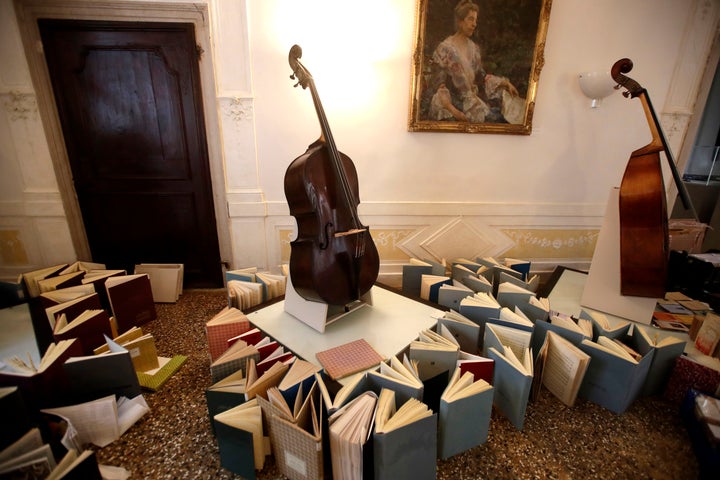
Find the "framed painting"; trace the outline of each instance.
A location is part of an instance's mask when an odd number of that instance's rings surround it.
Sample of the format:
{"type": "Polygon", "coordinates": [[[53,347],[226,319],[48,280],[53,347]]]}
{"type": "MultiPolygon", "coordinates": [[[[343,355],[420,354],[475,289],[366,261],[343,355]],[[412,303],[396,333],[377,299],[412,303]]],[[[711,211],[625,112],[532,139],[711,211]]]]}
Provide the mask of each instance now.
{"type": "Polygon", "coordinates": [[[408,127],[410,131],[425,131],[530,135],[538,81],[544,62],[544,48],[552,0],[418,0],[416,16],[416,33],[412,64],[412,87],[408,127]]]}

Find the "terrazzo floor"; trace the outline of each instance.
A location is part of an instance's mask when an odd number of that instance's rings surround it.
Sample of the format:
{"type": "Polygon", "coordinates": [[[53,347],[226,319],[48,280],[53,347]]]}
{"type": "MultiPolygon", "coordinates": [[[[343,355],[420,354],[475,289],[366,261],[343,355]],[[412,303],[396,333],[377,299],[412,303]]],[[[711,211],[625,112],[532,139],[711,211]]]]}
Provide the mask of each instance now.
{"type": "MultiPolygon", "coordinates": [[[[493,411],[487,443],[437,463],[437,479],[692,479],[698,477],[698,466],[676,406],[660,398],[640,398],[621,416],[579,398],[573,408],[567,407],[544,389],[537,401],[528,405],[524,429],[518,432],[504,417],[493,411]]],[[[158,318],[142,328],[155,336],[158,354],[162,356],[187,355],[187,363],[157,392],[143,394],[152,410],[114,443],[96,451],[101,464],[125,467],[134,479],[241,479],[220,466],[217,444],[211,432],[204,392],[210,384],[209,359],[203,324],[226,305],[225,290],[213,290],[186,290],[176,304],[157,304],[158,318]]],[[[257,472],[258,479],[282,479],[271,457],[267,458],[264,470],[257,472]]]]}

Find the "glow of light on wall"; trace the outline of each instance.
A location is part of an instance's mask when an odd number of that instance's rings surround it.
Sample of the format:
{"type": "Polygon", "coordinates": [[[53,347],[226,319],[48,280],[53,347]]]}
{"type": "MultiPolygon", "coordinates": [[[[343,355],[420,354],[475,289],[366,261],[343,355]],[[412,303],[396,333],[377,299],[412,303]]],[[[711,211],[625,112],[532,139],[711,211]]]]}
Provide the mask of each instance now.
{"type": "Polygon", "coordinates": [[[385,69],[386,62],[398,57],[409,55],[409,39],[404,37],[399,10],[387,0],[350,1],[346,0],[310,0],[301,2],[290,0],[278,1],[272,15],[275,33],[269,36],[277,40],[276,48],[286,56],[292,45],[298,44],[304,52],[300,60],[313,77],[325,110],[349,115],[372,103],[390,101],[381,90],[384,75],[390,75],[385,69]]]}

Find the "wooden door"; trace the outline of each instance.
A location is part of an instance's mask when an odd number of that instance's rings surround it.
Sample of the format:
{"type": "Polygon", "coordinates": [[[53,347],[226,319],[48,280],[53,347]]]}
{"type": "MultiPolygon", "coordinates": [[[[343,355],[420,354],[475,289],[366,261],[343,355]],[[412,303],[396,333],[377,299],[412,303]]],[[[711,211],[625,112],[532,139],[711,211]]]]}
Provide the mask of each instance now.
{"type": "Polygon", "coordinates": [[[93,260],[130,271],[136,263],[184,263],[186,287],[222,287],[222,272],[215,218],[199,80],[198,55],[192,24],[39,20],[39,27],[79,203],[93,260]]]}

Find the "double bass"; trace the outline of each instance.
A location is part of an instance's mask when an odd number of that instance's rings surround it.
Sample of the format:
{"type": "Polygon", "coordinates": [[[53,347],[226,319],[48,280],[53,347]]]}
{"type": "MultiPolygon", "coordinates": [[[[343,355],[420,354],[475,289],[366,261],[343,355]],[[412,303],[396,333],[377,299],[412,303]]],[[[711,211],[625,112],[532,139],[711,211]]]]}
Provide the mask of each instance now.
{"type": "Polygon", "coordinates": [[[379,269],[379,255],[368,228],[362,224],[358,216],[359,192],[357,172],[351,159],[337,149],[312,76],[300,61],[302,50],[297,44],[290,49],[288,60],[293,72],[290,79],[297,79],[295,86],[309,87],[321,128],[321,137],[307,147],[306,152],[294,160],[287,169],[284,180],[284,189],[291,215],[295,217],[297,225],[297,237],[290,243],[291,251],[289,266],[292,285],[300,296],[310,301],[322,302],[331,305],[346,305],[359,299],[371,288],[376,281],[379,269]]]}
{"type": "Polygon", "coordinates": [[[626,58],[616,61],[611,70],[611,76],[618,84],[615,88],[624,87],[627,91],[622,94],[627,98],[640,98],[649,126],[652,138],[649,144],[631,153],[620,185],[619,200],[621,295],[662,298],[666,291],[669,250],[668,217],[664,184],[659,153],[664,153],[669,165],[683,205],[697,218],[689,196],[681,179],[646,90],[635,81],[623,74],[631,71],[633,64],[631,60],[626,58]]]}

